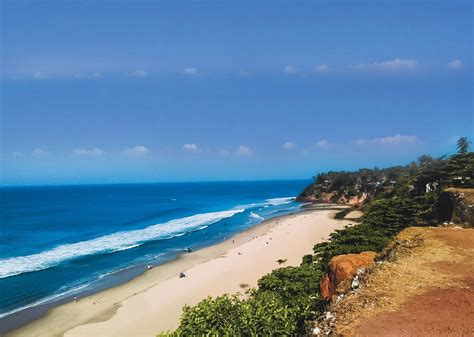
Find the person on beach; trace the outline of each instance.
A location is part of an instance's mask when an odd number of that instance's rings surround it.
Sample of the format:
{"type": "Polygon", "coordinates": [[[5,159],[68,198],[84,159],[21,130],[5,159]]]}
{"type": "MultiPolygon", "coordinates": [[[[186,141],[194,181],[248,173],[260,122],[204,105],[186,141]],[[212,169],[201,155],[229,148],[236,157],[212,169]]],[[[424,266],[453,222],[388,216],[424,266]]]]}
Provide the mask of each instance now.
{"type": "Polygon", "coordinates": [[[179,277],[179,278],[183,278],[187,276],[182,272],[180,272],[179,277]]]}

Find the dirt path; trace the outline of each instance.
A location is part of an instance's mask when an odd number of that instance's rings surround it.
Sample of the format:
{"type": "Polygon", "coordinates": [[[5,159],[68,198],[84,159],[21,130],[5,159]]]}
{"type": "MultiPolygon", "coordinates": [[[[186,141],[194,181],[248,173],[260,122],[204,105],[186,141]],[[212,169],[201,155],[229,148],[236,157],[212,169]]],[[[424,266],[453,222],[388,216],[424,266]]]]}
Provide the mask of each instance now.
{"type": "Polygon", "coordinates": [[[399,244],[392,262],[385,262],[375,269],[361,289],[334,306],[333,311],[337,317],[334,334],[346,336],[474,336],[474,229],[448,228],[409,228],[399,235],[399,244]]]}

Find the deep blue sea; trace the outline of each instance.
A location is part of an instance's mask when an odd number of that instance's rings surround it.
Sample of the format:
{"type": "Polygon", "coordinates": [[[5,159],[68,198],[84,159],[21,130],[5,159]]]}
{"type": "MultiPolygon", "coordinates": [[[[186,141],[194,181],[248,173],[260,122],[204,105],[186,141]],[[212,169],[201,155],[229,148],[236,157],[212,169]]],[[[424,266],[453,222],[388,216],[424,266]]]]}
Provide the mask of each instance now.
{"type": "Polygon", "coordinates": [[[0,188],[0,324],[13,316],[22,321],[21,313],[30,313],[37,308],[68,300],[74,296],[80,296],[121,283],[142,273],[147,264],[157,265],[175,258],[188,247],[194,250],[217,243],[266,219],[295,211],[301,206],[292,199],[308,184],[306,180],[287,181],[175,183],[71,186],[25,187],[0,188]]]}

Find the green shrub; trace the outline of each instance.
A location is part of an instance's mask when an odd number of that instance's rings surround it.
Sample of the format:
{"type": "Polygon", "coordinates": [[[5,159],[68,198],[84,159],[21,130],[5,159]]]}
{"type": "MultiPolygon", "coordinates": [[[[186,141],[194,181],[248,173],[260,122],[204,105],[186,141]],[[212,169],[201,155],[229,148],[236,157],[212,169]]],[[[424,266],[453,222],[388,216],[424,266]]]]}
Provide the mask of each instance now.
{"type": "Polygon", "coordinates": [[[194,307],[185,306],[183,310],[180,326],[171,336],[277,336],[292,335],[297,332],[297,317],[298,313],[296,308],[290,308],[284,304],[280,297],[270,292],[263,292],[244,300],[240,299],[237,295],[230,295],[226,294],[215,298],[207,298],[194,307]]]}
{"type": "Polygon", "coordinates": [[[320,304],[319,283],[324,273],[321,269],[319,264],[307,264],[303,263],[298,267],[292,267],[280,268],[275,270],[261,278],[258,282],[258,290],[254,291],[254,296],[258,296],[263,293],[271,293],[275,296],[279,296],[285,306],[297,310],[298,314],[297,319],[298,332],[304,332],[306,322],[317,315],[321,309],[320,304]]]}
{"type": "Polygon", "coordinates": [[[341,230],[337,230],[330,235],[330,241],[316,244],[313,249],[315,254],[320,260],[321,265],[327,266],[331,258],[338,255],[353,253],[358,253],[366,251],[373,251],[377,252],[382,250],[389,242],[390,238],[384,230],[363,223],[351,227],[347,227],[341,230]]]}

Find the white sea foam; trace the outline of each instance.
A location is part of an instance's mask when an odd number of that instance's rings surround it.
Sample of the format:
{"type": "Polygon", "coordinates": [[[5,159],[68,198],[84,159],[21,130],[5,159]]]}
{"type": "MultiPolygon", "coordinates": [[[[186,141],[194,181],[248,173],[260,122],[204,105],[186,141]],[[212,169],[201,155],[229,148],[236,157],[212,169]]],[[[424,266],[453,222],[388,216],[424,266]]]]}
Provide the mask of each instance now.
{"type": "Polygon", "coordinates": [[[295,197],[286,197],[282,198],[276,198],[268,199],[265,201],[272,205],[277,206],[275,205],[280,205],[290,203],[294,201],[295,199],[295,197]]]}
{"type": "Polygon", "coordinates": [[[130,249],[140,246],[140,244],[132,244],[132,245],[121,247],[111,251],[112,252],[117,252],[130,249]]]}
{"type": "Polygon", "coordinates": [[[253,212],[251,212],[250,215],[250,217],[256,219],[260,220],[264,220],[264,218],[258,214],[257,214],[253,212]]]}
{"type": "Polygon", "coordinates": [[[266,199],[265,201],[257,203],[245,204],[240,205],[235,208],[245,208],[243,209],[255,208],[259,207],[260,208],[267,208],[267,207],[290,203],[294,201],[296,197],[285,197],[281,198],[276,198],[266,199]]]}
{"type": "Polygon", "coordinates": [[[188,231],[196,229],[203,226],[212,224],[222,219],[231,217],[236,214],[244,211],[244,209],[234,209],[226,211],[199,214],[150,226],[143,229],[119,232],[89,240],[71,244],[62,245],[36,254],[0,259],[0,278],[4,278],[28,272],[36,271],[49,268],[67,260],[95,254],[118,251],[132,248],[149,241],[178,235],[188,231]]]}

